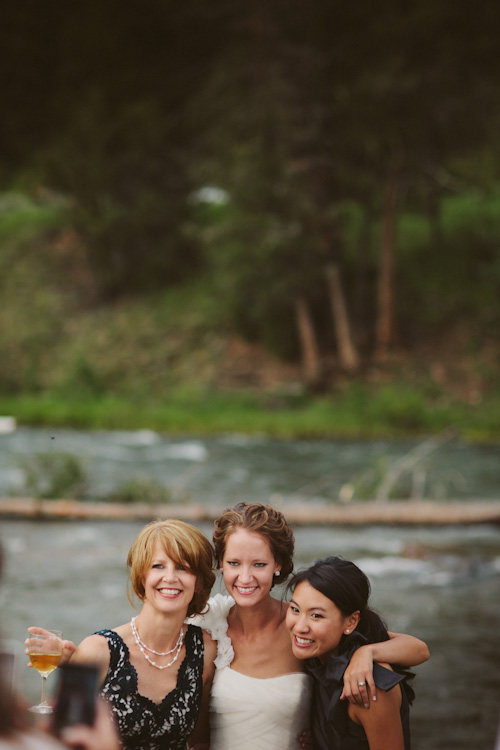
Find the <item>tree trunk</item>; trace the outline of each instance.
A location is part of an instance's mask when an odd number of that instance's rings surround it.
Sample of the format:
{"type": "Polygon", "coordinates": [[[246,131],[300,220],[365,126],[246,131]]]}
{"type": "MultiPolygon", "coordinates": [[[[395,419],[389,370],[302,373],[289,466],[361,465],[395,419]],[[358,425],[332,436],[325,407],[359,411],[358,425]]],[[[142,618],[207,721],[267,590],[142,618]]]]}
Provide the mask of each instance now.
{"type": "Polygon", "coordinates": [[[315,387],[319,384],[321,377],[321,365],[314,327],[307,302],[302,296],[295,299],[295,306],[297,326],[302,356],[302,369],[304,381],[308,386],[315,387]]]}
{"type": "Polygon", "coordinates": [[[387,355],[388,351],[394,340],[394,282],[393,278],[394,264],[394,244],[397,189],[397,177],[395,172],[390,173],[388,180],[385,206],[384,211],[378,289],[378,314],[377,318],[375,355],[377,359],[382,359],[387,355]]]}
{"type": "Polygon", "coordinates": [[[342,369],[353,372],[359,369],[359,357],[351,335],[349,319],[338,267],[336,263],[329,261],[326,266],[326,274],[330,300],[336,336],[339,360],[342,369]]]}
{"type": "Polygon", "coordinates": [[[372,287],[373,283],[370,271],[369,260],[371,245],[371,236],[375,213],[365,201],[362,221],[356,244],[356,274],[349,294],[351,315],[358,322],[356,339],[358,346],[365,350],[373,350],[374,330],[374,318],[372,296],[372,287]]]}

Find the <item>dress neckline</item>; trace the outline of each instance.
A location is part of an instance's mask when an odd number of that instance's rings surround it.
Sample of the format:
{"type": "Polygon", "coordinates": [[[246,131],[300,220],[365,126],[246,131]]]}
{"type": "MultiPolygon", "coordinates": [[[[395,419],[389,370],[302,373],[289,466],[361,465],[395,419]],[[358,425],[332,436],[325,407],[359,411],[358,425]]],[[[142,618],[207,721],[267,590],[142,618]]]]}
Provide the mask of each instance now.
{"type": "Polygon", "coordinates": [[[192,630],[195,626],[189,624],[185,637],[185,655],[179,666],[175,687],[171,691],[167,693],[161,701],[157,702],[139,692],[138,687],[138,675],[135,667],[130,660],[130,651],[127,645],[121,636],[114,630],[108,631],[114,634],[114,636],[120,640],[124,650],[128,667],[131,673],[134,683],[134,688],[137,699],[155,707],[157,709],[161,709],[165,703],[174,699],[175,695],[181,688],[181,682],[185,675],[188,665],[187,661],[189,656],[188,649],[188,637],[191,641],[192,635],[192,630]]]}
{"type": "Polygon", "coordinates": [[[263,678],[257,677],[240,672],[236,670],[229,665],[225,668],[228,669],[232,672],[246,678],[261,681],[276,680],[292,676],[302,676],[308,679],[311,677],[305,672],[290,672],[279,675],[272,677],[267,677],[263,678]]]}

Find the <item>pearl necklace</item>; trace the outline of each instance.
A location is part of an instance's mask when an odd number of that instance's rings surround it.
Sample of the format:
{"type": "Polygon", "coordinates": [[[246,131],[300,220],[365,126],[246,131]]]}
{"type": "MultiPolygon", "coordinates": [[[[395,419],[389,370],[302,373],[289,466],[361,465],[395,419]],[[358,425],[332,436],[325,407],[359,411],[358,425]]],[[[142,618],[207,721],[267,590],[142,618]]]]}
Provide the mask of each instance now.
{"type": "Polygon", "coordinates": [[[162,670],[169,667],[177,661],[183,644],[184,632],[182,626],[181,628],[177,642],[171,650],[164,652],[159,652],[148,647],[139,636],[135,622],[138,616],[131,618],[131,628],[136,643],[146,660],[154,667],[160,670],[162,670]],[[146,651],[146,650],[159,656],[166,656],[176,651],[174,658],[167,665],[159,665],[150,658],[146,651]]]}

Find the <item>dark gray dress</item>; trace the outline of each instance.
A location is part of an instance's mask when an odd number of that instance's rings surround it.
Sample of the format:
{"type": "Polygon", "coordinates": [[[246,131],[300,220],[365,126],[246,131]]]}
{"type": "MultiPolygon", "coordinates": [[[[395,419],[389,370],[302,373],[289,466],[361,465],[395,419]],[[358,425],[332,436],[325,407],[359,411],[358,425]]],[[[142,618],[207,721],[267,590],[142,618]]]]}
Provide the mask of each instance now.
{"type": "MultiPolygon", "coordinates": [[[[369,750],[369,744],[362,726],[354,722],[348,715],[348,701],[339,699],[343,689],[343,675],[355,650],[366,643],[366,639],[356,632],[344,639],[344,649],[342,654],[331,656],[324,665],[317,658],[306,660],[306,671],[315,678],[312,717],[312,724],[315,750],[369,750]]],[[[409,705],[405,690],[397,686],[405,680],[405,676],[374,663],[373,677],[377,688],[387,690],[394,688],[402,690],[402,700],[400,712],[404,736],[405,750],[410,750],[409,705]]]]}

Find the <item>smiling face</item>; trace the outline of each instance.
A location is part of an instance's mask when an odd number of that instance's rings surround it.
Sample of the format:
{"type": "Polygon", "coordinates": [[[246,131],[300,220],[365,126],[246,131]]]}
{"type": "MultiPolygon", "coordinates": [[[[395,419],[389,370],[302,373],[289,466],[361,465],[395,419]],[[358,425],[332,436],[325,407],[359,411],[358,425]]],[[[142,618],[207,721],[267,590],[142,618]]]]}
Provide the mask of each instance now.
{"type": "Polygon", "coordinates": [[[324,663],[332,653],[338,653],[338,648],[343,634],[353,631],[359,621],[359,611],[345,617],[335,604],[328,598],[311,586],[306,580],[296,586],[287,612],[286,623],[292,637],[292,649],[295,656],[300,659],[317,657],[324,663]]]}
{"type": "Polygon", "coordinates": [[[196,581],[196,575],[170,558],[164,550],[162,546],[158,541],[154,547],[151,563],[144,573],[143,583],[144,587],[144,602],[162,611],[170,612],[187,609],[195,593],[196,581]]]}
{"type": "Polygon", "coordinates": [[[242,528],[238,528],[228,536],[223,557],[221,564],[225,585],[228,592],[240,606],[252,606],[263,600],[269,594],[273,581],[273,576],[280,568],[271,551],[268,540],[261,534],[242,528]]]}

